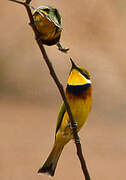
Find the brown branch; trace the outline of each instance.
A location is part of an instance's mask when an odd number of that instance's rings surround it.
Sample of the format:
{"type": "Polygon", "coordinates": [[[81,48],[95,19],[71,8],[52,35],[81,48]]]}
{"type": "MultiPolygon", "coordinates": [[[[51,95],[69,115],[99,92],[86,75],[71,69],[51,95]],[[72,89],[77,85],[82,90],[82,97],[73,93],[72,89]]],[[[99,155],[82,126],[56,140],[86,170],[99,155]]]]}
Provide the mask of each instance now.
{"type": "Polygon", "coordinates": [[[72,114],[69,104],[65,95],[65,93],[63,87],[58,78],[55,72],[51,62],[46,52],[44,47],[39,40],[38,35],[38,33],[35,26],[33,18],[29,4],[30,4],[31,0],[26,0],[26,2],[22,2],[17,0],[10,0],[10,1],[18,3],[24,5],[26,9],[30,20],[30,24],[32,28],[36,38],[37,43],[39,47],[43,57],[47,65],[51,75],[56,84],[58,89],[59,89],[61,95],[67,110],[69,117],[70,118],[73,131],[73,134],[76,146],[78,158],[79,158],[85,179],[86,180],[91,180],[86,164],[86,162],[83,156],[82,150],[79,137],[77,131],[77,125],[72,114]]]}

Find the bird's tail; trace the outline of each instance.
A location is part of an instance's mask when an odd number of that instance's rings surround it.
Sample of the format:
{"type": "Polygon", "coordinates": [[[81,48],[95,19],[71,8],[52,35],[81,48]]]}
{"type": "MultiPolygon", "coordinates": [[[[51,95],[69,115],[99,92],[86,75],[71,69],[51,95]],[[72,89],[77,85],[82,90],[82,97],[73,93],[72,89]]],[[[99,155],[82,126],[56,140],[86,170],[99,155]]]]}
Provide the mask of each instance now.
{"type": "Polygon", "coordinates": [[[38,171],[38,173],[47,173],[52,176],[54,176],[55,171],[57,164],[59,158],[63,149],[64,145],[59,144],[55,143],[52,150],[44,164],[38,171]]]}

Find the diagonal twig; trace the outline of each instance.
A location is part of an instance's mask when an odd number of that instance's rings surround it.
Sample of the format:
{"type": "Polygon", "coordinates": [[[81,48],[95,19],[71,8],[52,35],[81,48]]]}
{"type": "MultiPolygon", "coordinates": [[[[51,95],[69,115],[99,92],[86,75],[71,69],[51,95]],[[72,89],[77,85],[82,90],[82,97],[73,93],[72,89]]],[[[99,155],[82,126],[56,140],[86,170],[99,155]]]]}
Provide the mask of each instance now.
{"type": "Polygon", "coordinates": [[[42,55],[47,65],[51,75],[58,88],[63,100],[67,110],[69,117],[70,118],[73,131],[73,134],[75,141],[77,152],[78,157],[80,161],[82,170],[85,178],[85,180],[91,180],[86,164],[86,162],[83,155],[80,140],[77,131],[77,126],[76,124],[73,116],[68,102],[62,85],[59,80],[55,72],[52,64],[46,52],[44,47],[39,40],[38,35],[38,33],[35,26],[33,18],[30,7],[29,3],[30,5],[31,0],[27,0],[24,2],[17,0],[8,0],[17,3],[18,3],[25,6],[27,12],[30,20],[30,24],[32,28],[36,38],[36,41],[40,49],[42,55]]]}

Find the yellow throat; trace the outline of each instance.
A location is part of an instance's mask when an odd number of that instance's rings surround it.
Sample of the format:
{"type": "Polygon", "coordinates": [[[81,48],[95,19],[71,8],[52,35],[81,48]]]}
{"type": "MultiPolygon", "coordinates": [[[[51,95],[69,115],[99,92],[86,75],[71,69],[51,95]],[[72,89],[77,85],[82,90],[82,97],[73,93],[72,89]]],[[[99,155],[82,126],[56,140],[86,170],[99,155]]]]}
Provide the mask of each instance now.
{"type": "Polygon", "coordinates": [[[80,85],[91,84],[91,81],[89,80],[81,74],[78,70],[74,69],[72,69],[72,71],[70,73],[67,83],[70,85],[80,85]]]}

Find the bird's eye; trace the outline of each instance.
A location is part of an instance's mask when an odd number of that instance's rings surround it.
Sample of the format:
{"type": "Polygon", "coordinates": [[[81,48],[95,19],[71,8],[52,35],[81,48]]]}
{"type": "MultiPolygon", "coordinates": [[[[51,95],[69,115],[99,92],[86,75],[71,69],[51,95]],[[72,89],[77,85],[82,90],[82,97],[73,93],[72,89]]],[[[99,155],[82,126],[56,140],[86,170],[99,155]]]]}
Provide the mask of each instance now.
{"type": "Polygon", "coordinates": [[[90,77],[88,73],[89,72],[83,71],[81,71],[82,76],[83,75],[88,79],[90,79],[90,77]]]}
{"type": "Polygon", "coordinates": [[[45,12],[49,13],[49,9],[47,8],[43,9],[45,12]]]}

